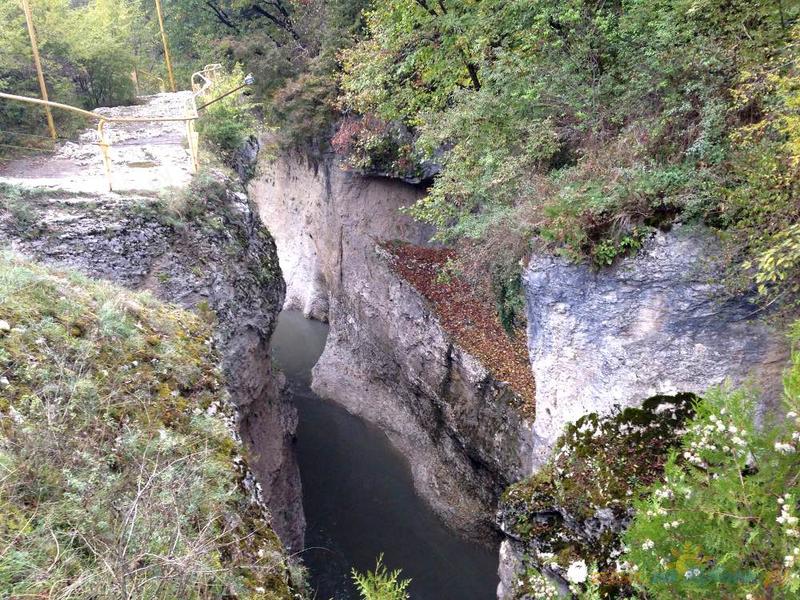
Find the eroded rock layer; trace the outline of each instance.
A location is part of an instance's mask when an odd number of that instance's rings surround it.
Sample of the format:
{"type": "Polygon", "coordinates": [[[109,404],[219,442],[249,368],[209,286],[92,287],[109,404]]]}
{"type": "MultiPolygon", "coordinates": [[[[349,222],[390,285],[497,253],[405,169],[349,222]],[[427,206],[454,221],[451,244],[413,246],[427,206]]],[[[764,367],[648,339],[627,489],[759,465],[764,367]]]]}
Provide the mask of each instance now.
{"type": "Polygon", "coordinates": [[[529,429],[513,408],[508,388],[493,379],[485,367],[458,347],[441,328],[430,306],[412,286],[392,272],[388,255],[380,246],[381,241],[396,240],[425,245],[432,232],[409,218],[399,210],[417,200],[424,191],[405,183],[343,172],[332,159],[315,162],[299,156],[284,156],[262,164],[249,192],[275,239],[287,286],[286,306],[303,310],[309,316],[330,321],[330,332],[325,350],[314,370],[314,390],[322,397],[333,400],[358,415],[380,426],[409,461],[417,491],[455,528],[488,541],[496,539],[493,510],[501,489],[509,482],[523,475],[530,460],[529,429]]]}

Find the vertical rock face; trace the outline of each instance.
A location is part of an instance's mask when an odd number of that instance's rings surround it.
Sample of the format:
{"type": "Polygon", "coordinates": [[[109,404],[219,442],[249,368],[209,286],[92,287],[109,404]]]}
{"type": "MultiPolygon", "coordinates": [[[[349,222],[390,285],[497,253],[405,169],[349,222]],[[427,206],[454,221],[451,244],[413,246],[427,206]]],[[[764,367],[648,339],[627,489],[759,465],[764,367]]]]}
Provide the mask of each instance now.
{"type": "Polygon", "coordinates": [[[399,209],[416,201],[423,191],[405,183],[342,172],[331,159],[315,165],[301,157],[286,156],[262,165],[250,189],[265,224],[275,238],[287,286],[287,307],[300,308],[308,315],[331,322],[326,348],[314,371],[314,391],[381,427],[410,462],[417,491],[454,527],[484,539],[494,539],[493,508],[498,494],[506,484],[521,475],[530,460],[529,429],[509,405],[510,393],[471,356],[460,350],[441,328],[427,303],[409,284],[395,275],[377,241],[398,240],[424,245],[432,232],[405,216],[399,209]]]}
{"type": "Polygon", "coordinates": [[[524,274],[529,326],[528,339],[531,362],[537,383],[537,413],[534,427],[537,463],[544,459],[566,423],[590,412],[607,413],[615,406],[634,406],[651,396],[681,392],[701,393],[722,382],[743,383],[750,378],[763,389],[766,400],[763,411],[775,411],[780,392],[780,371],[785,367],[788,350],[786,341],[761,320],[762,312],[745,297],[730,297],[718,282],[722,277],[721,250],[715,237],[706,230],[675,227],[670,233],[657,233],[636,257],[622,259],[617,265],[599,271],[552,256],[534,255],[524,274]]]}
{"type": "Polygon", "coordinates": [[[304,529],[299,474],[293,453],[296,412],[283,396],[280,375],[273,371],[269,354],[269,341],[285,294],[274,243],[250,208],[247,199],[235,183],[220,176],[205,189],[191,189],[185,216],[178,219],[154,198],[112,194],[90,195],[55,191],[36,195],[26,205],[37,228],[21,229],[13,211],[0,211],[0,241],[41,262],[78,269],[90,276],[107,279],[133,289],[150,289],[158,298],[175,303],[216,320],[215,340],[223,357],[223,365],[231,396],[238,408],[241,436],[250,455],[249,464],[261,486],[262,496],[272,515],[272,524],[282,541],[293,550],[301,549],[304,529]]]}

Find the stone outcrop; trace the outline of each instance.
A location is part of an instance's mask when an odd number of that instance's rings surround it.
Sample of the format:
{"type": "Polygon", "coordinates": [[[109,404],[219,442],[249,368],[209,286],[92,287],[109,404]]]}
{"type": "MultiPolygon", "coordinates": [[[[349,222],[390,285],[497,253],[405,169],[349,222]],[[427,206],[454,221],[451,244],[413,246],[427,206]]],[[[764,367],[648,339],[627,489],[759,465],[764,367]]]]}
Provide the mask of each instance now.
{"type": "Polygon", "coordinates": [[[249,463],[261,485],[264,500],[272,513],[272,525],[285,544],[294,550],[301,549],[304,530],[299,475],[292,448],[296,419],[295,409],[282,395],[282,378],[273,370],[269,354],[269,341],[283,300],[284,289],[273,240],[254,215],[240,185],[217,173],[214,178],[176,194],[167,202],[145,195],[98,194],[34,190],[17,199],[18,191],[6,190],[5,210],[0,210],[0,243],[43,263],[76,269],[90,276],[106,279],[136,290],[149,289],[160,299],[189,308],[216,321],[215,341],[221,352],[230,393],[238,409],[240,433],[249,453],[249,463]]]}
{"type": "Polygon", "coordinates": [[[537,384],[537,409],[535,426],[537,464],[541,464],[566,423],[593,411],[605,415],[615,406],[637,406],[650,396],[688,392],[702,394],[710,387],[727,381],[736,384],[751,380],[762,388],[766,399],[761,411],[775,411],[780,393],[780,376],[788,355],[788,343],[763,321],[763,312],[746,296],[731,296],[720,283],[723,273],[721,248],[716,238],[705,229],[676,226],[669,233],[657,232],[635,257],[624,258],[610,268],[597,270],[586,264],[576,265],[561,258],[543,254],[534,255],[524,273],[530,358],[537,384]]]}
{"type": "Polygon", "coordinates": [[[300,156],[286,156],[262,164],[249,192],[274,238],[287,285],[286,307],[299,308],[311,317],[330,320],[330,332],[325,350],[314,370],[313,388],[319,395],[380,426],[409,461],[417,490],[454,528],[488,541],[496,537],[491,511],[503,486],[523,475],[530,460],[529,429],[510,404],[510,392],[472,357],[460,349],[439,325],[427,302],[406,282],[394,274],[378,241],[397,240],[424,245],[432,232],[399,211],[419,198],[423,191],[401,182],[343,172],[331,158],[317,163],[300,156]]]}
{"type": "MultiPolygon", "coordinates": [[[[592,413],[567,426],[547,463],[534,476],[510,486],[503,495],[498,517],[505,539],[501,548],[498,597],[504,600],[540,597],[535,593],[536,577],[525,576],[528,569],[534,569],[564,592],[568,586],[567,573],[572,562],[581,561],[610,576],[617,570],[616,563],[622,552],[621,536],[634,515],[632,504],[636,489],[659,480],[667,454],[679,444],[686,419],[692,415],[696,395],[680,394],[675,396],[657,396],[646,400],[641,407],[630,408],[602,417],[592,413]]],[[[625,583],[619,582],[618,597],[626,597],[625,583]]]]}

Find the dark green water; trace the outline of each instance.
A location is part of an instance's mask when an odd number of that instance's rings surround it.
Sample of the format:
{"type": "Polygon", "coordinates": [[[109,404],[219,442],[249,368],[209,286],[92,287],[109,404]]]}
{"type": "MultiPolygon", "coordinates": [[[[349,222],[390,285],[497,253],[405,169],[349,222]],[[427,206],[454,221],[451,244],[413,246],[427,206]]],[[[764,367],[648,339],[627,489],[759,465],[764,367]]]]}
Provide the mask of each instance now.
{"type": "Polygon", "coordinates": [[[351,583],[350,572],[353,567],[362,571],[374,567],[376,555],[383,553],[385,563],[391,568],[402,568],[404,577],[412,578],[410,592],[412,600],[493,600],[496,588],[497,551],[463,539],[446,527],[414,491],[409,467],[403,456],[396,452],[381,431],[335,405],[321,400],[310,391],[311,370],[325,346],[327,325],[304,319],[299,312],[288,311],[281,314],[273,340],[273,357],[290,380],[293,397],[299,413],[297,448],[303,488],[303,500],[307,523],[304,558],[319,600],[356,600],[358,596],[351,583]]]}

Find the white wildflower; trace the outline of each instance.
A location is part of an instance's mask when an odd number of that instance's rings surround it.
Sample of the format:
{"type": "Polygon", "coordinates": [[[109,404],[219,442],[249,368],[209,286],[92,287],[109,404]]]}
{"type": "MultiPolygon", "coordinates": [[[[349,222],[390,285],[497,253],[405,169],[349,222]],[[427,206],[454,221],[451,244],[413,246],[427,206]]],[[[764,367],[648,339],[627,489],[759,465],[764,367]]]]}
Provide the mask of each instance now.
{"type": "Polygon", "coordinates": [[[585,582],[588,576],[588,569],[586,564],[582,559],[571,563],[568,568],[566,575],[567,580],[573,583],[581,583],[585,582]]]}

